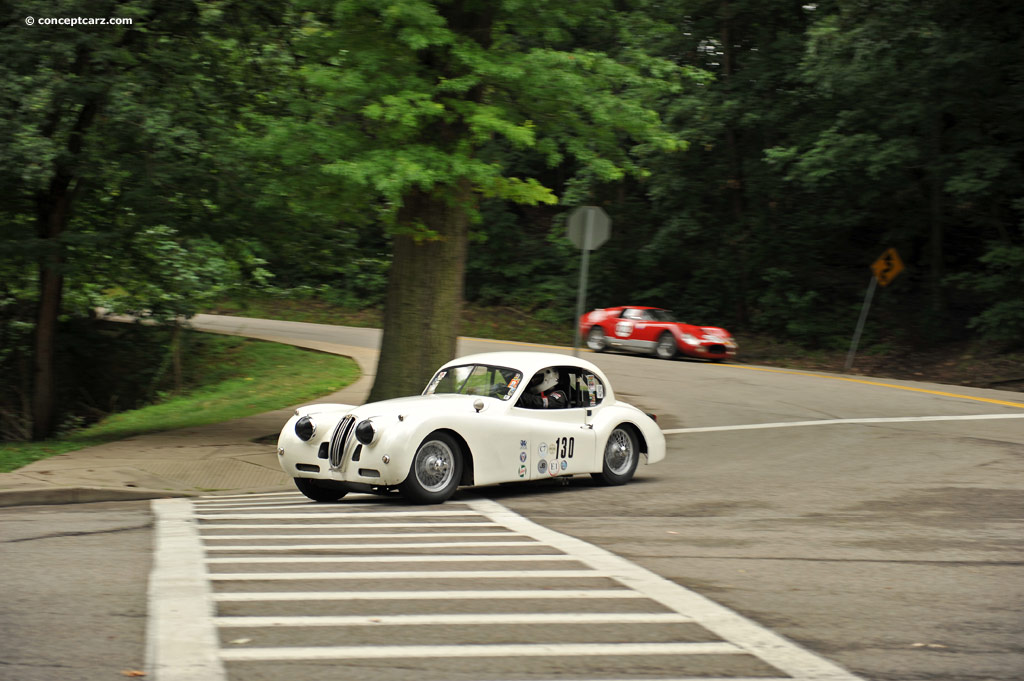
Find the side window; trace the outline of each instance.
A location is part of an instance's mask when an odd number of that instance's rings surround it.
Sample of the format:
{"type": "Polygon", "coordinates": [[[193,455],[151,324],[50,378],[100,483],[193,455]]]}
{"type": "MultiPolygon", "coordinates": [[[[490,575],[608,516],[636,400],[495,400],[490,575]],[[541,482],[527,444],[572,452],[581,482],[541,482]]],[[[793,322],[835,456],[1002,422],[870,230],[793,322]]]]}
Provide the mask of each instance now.
{"type": "Polygon", "coordinates": [[[592,407],[596,406],[602,402],[605,395],[604,386],[600,379],[595,375],[585,371],[582,376],[581,386],[582,402],[584,406],[592,407]]]}
{"type": "MultiPolygon", "coordinates": [[[[567,404],[558,405],[562,408],[587,408],[599,405],[605,399],[605,388],[601,380],[591,372],[576,367],[562,366],[556,367],[559,373],[559,381],[557,385],[557,390],[563,391],[567,398],[567,404]]],[[[529,386],[514,406],[524,408],[541,408],[537,402],[538,397],[534,395],[529,386]]]]}

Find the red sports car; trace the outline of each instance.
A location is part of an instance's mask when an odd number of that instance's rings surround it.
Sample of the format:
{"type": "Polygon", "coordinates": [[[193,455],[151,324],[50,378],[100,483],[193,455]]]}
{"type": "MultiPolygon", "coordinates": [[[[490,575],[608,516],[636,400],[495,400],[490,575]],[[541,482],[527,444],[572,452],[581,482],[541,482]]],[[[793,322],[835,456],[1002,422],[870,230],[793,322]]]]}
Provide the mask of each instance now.
{"type": "Polygon", "coordinates": [[[581,337],[585,338],[587,347],[597,353],[609,348],[617,348],[650,354],[669,360],[678,353],[697,358],[719,361],[735,356],[738,346],[729,332],[723,328],[699,326],[676,321],[670,311],[659,308],[636,306],[632,307],[616,307],[594,310],[582,316],[579,321],[581,337]]]}

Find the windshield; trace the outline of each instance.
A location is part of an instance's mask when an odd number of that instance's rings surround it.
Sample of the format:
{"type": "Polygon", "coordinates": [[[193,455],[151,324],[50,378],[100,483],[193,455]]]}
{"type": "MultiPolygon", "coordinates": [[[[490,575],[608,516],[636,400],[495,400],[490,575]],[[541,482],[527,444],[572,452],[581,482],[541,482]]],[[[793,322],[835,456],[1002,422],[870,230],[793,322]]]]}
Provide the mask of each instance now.
{"type": "Polygon", "coordinates": [[[423,392],[424,395],[437,394],[463,394],[489,396],[504,400],[509,399],[521,381],[523,375],[519,371],[505,367],[477,364],[443,368],[433,377],[423,392]]]}
{"type": "Polygon", "coordinates": [[[646,311],[649,313],[652,320],[662,322],[673,322],[677,321],[671,311],[663,309],[653,309],[646,311]]]}

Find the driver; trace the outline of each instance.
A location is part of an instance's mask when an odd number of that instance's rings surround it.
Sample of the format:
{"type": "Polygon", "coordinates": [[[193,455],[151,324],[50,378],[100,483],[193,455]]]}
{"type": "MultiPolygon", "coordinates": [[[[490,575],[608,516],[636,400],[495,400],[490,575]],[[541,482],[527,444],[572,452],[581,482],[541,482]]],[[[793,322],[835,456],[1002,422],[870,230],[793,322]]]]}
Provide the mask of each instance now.
{"type": "Polygon", "coordinates": [[[568,406],[569,400],[565,391],[557,387],[559,376],[557,369],[553,367],[548,367],[538,372],[531,380],[529,385],[519,401],[518,406],[532,408],[564,408],[568,406]]]}

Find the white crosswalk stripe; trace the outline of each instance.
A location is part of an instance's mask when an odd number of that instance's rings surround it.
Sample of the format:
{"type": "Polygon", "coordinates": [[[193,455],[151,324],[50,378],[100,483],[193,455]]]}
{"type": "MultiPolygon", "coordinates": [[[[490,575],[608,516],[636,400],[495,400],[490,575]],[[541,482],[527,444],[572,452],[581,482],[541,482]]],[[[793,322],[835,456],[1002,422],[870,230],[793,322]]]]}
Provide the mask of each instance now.
{"type": "Polygon", "coordinates": [[[536,679],[627,681],[753,681],[856,681],[856,676],[727,609],[600,548],[538,525],[493,501],[480,499],[425,508],[350,494],[341,504],[315,504],[294,493],[153,501],[157,521],[155,562],[150,585],[149,672],[157,681],[240,681],[249,677],[309,679],[333,678],[325,664],[360,664],[360,675],[383,681],[406,679],[414,663],[417,681],[440,681],[455,677],[485,681],[536,679]]]}

